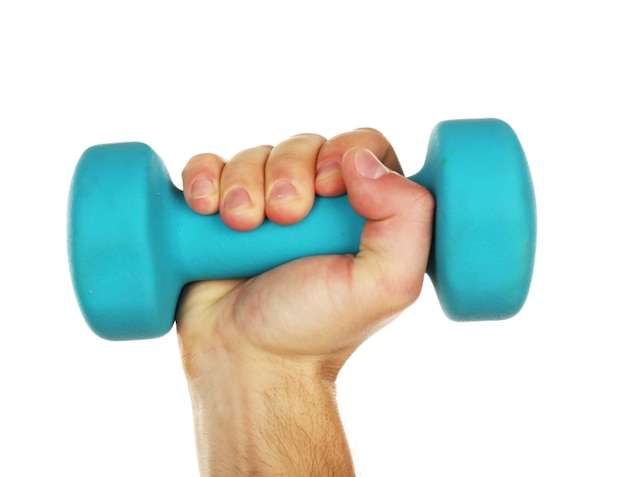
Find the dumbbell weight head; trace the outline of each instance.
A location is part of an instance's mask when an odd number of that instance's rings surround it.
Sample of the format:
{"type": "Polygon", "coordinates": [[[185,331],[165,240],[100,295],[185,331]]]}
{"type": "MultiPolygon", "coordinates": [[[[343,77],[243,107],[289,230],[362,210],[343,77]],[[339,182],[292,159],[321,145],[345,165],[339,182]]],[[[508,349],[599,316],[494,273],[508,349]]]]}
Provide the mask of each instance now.
{"type": "Polygon", "coordinates": [[[416,181],[428,188],[435,195],[437,203],[433,240],[429,261],[428,273],[436,289],[440,303],[447,316],[456,321],[497,320],[513,316],[522,308],[528,293],[533,272],[536,238],[536,209],[532,180],[523,149],[516,135],[509,125],[502,121],[493,119],[445,121],[437,125],[431,135],[425,166],[415,177],[416,181]]]}
{"type": "MultiPolygon", "coordinates": [[[[198,280],[250,277],[303,256],[357,252],[364,219],[352,211],[346,196],[334,198],[317,198],[309,215],[302,222],[286,227],[267,221],[251,232],[237,232],[224,225],[218,216],[200,216],[189,209],[180,190],[172,184],[163,163],[150,147],[139,142],[95,146],[85,151],[76,168],[70,191],[68,215],[68,250],[71,274],[81,311],[92,330],[101,337],[116,340],[159,337],[171,329],[180,292],[184,284],[198,280]]],[[[517,313],[526,299],[533,268],[535,244],[535,204],[531,178],[522,148],[512,129],[501,120],[448,121],[438,124],[433,131],[424,168],[411,179],[429,188],[437,200],[433,241],[428,270],[445,313],[452,319],[463,321],[507,318],[517,313]]]]}

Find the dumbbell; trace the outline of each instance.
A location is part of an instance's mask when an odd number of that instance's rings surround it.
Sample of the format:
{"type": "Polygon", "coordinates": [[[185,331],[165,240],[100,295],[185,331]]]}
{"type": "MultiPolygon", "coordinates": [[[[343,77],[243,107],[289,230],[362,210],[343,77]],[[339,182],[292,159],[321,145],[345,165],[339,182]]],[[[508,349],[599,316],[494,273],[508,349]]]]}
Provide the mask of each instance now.
{"type": "MultiPolygon", "coordinates": [[[[365,220],[353,211],[346,196],[316,199],[311,211],[305,219],[293,225],[281,226],[267,220],[254,230],[246,232],[235,231],[223,224],[219,215],[201,216],[188,207],[181,191],[173,185],[162,161],[150,147],[141,143],[121,143],[95,146],[86,150],[78,162],[71,184],[68,212],[68,254],[72,279],[79,305],[90,328],[99,336],[113,340],[145,339],[165,335],[172,327],[181,289],[187,283],[200,280],[252,277],[277,266],[305,256],[356,253],[365,220]]],[[[509,124],[496,119],[442,121],[433,128],[423,169],[410,179],[428,188],[436,198],[433,238],[427,270],[445,314],[455,321],[497,320],[512,317],[522,308],[528,294],[534,263],[536,236],[535,200],[531,176],[521,144],[509,124]]]]}

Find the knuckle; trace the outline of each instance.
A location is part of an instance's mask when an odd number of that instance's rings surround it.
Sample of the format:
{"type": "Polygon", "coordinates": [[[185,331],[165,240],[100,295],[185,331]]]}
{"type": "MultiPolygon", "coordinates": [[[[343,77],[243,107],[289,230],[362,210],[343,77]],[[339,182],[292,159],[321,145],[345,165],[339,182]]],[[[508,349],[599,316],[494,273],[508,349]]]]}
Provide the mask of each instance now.
{"type": "Polygon", "coordinates": [[[212,153],[204,153],[193,156],[188,163],[186,169],[193,170],[200,170],[221,168],[225,162],[222,157],[212,153]]]}
{"type": "Polygon", "coordinates": [[[375,128],[369,127],[363,127],[355,129],[355,132],[359,132],[367,134],[372,136],[372,137],[384,139],[386,140],[385,136],[383,135],[381,131],[375,128]]]}
{"type": "Polygon", "coordinates": [[[434,212],[435,206],[435,199],[433,195],[427,188],[422,186],[418,184],[414,184],[414,186],[410,188],[410,194],[406,199],[410,201],[413,210],[418,210],[421,212],[427,212],[431,213],[434,212]]]}
{"type": "Polygon", "coordinates": [[[222,164],[224,161],[222,157],[216,154],[212,153],[202,153],[193,156],[188,162],[187,166],[209,166],[217,164],[222,164]]]}
{"type": "Polygon", "coordinates": [[[270,145],[260,145],[254,147],[248,148],[241,151],[234,155],[228,162],[230,164],[237,164],[241,163],[265,161],[267,157],[274,147],[270,145]]]}
{"type": "Polygon", "coordinates": [[[436,203],[434,195],[430,191],[424,187],[419,187],[418,201],[422,206],[422,208],[432,211],[435,209],[435,205],[436,203]]]}
{"type": "Polygon", "coordinates": [[[272,156],[272,165],[282,166],[286,164],[290,164],[302,160],[303,156],[299,151],[291,149],[282,149],[272,156]]]}
{"type": "Polygon", "coordinates": [[[273,151],[271,157],[271,162],[278,162],[282,163],[287,162],[301,161],[315,157],[319,149],[326,140],[321,136],[316,134],[306,133],[293,136],[279,144],[273,151]]]}
{"type": "Polygon", "coordinates": [[[322,142],[326,141],[326,138],[318,134],[314,133],[301,133],[293,135],[290,139],[290,140],[300,141],[299,140],[309,141],[322,142]]]}

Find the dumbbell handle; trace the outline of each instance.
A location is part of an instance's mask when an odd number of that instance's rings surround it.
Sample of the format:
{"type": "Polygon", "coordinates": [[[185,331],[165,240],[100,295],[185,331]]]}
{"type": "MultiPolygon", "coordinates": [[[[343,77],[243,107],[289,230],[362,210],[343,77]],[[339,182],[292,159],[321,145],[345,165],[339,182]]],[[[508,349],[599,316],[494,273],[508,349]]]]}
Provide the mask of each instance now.
{"type": "MultiPolygon", "coordinates": [[[[358,253],[361,233],[366,220],[351,209],[347,195],[331,198],[317,197],[309,214],[300,222],[287,226],[282,226],[266,220],[256,229],[246,232],[237,231],[226,226],[218,215],[202,216],[192,211],[188,206],[181,191],[172,185],[170,199],[163,201],[163,207],[173,209],[166,211],[165,235],[167,239],[166,252],[172,254],[169,262],[178,264],[182,281],[187,282],[201,280],[252,277],[282,264],[307,256],[353,253],[358,253]]],[[[417,175],[410,178],[417,183],[417,175]]]]}

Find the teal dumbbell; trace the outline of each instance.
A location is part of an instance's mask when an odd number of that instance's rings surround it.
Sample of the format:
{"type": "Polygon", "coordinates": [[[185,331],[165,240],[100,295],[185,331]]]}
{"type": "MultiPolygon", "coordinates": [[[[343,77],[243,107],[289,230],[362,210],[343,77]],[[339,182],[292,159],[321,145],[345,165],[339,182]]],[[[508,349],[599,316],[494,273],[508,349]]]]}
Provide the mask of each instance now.
{"type": "MultiPolygon", "coordinates": [[[[71,274],[80,308],[91,329],[101,337],[114,340],[154,338],[167,333],[172,327],[180,291],[185,284],[197,280],[251,277],[292,260],[306,256],[357,252],[364,220],[352,210],[346,196],[334,198],[317,198],[309,215],[301,222],[288,226],[279,226],[267,220],[252,232],[238,232],[225,226],[218,215],[201,217],[187,206],[181,191],[172,184],[162,161],[149,146],[137,142],[92,146],[84,152],[76,168],[70,191],[68,221],[68,249],[71,274]]],[[[424,168],[410,179],[428,188],[436,198],[434,234],[427,273],[431,278],[446,316],[458,321],[493,320],[511,317],[520,310],[527,297],[534,263],[536,228],[535,200],[531,177],[523,150],[513,130],[504,122],[494,119],[444,121],[433,129],[424,168]]]]}

